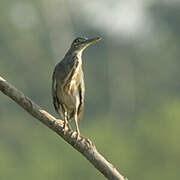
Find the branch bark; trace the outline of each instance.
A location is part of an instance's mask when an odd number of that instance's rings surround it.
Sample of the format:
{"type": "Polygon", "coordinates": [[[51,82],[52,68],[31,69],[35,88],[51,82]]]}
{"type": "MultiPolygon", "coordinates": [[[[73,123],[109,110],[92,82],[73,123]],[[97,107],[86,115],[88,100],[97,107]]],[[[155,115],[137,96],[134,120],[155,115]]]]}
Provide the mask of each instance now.
{"type": "Polygon", "coordinates": [[[58,119],[57,119],[44,110],[21,92],[18,90],[4,79],[0,76],[0,91],[9,97],[13,100],[23,108],[30,114],[37,119],[47,126],[55,132],[60,136],[68,143],[72,146],[91,162],[97,170],[99,170],[107,179],[112,180],[128,180],[122,176],[116,169],[113,165],[108,162],[97,150],[94,144],[89,140],[88,139],[89,142],[85,141],[83,138],[78,141],[76,141],[76,137],[75,133],[72,132],[74,131],[67,131],[64,135],[63,130],[63,121],[58,119]]]}

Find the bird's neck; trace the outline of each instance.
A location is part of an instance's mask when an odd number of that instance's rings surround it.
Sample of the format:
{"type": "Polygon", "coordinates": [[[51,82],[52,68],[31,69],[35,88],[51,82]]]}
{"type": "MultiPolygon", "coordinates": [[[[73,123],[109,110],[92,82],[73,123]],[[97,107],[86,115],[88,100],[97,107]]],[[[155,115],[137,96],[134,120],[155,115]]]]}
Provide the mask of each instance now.
{"type": "Polygon", "coordinates": [[[82,63],[82,52],[83,50],[75,52],[74,51],[74,55],[72,56],[76,56],[79,62],[82,63]]]}
{"type": "Polygon", "coordinates": [[[78,51],[74,51],[70,49],[67,53],[66,56],[67,58],[65,59],[70,59],[68,60],[72,62],[72,60],[75,61],[73,60],[78,61],[78,63],[82,64],[82,55],[83,49],[79,51],[77,50],[78,51]]]}
{"type": "MultiPolygon", "coordinates": [[[[69,82],[79,73],[81,68],[82,68],[82,60],[81,55],[82,57],[82,51],[75,51],[72,53],[73,52],[69,52],[65,55],[68,56],[67,59],[69,62],[68,70],[68,74],[67,74],[65,82],[67,81],[69,82]]],[[[71,84],[70,85],[71,87],[71,84]]]]}

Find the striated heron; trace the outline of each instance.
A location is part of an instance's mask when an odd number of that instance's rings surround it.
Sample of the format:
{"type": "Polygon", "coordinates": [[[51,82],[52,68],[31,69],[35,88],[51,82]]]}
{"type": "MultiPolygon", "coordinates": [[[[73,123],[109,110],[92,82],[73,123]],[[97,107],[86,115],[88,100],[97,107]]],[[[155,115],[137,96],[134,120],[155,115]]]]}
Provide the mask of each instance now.
{"type": "Polygon", "coordinates": [[[80,134],[78,123],[79,120],[82,115],[84,108],[84,98],[85,92],[84,77],[82,67],[82,51],[90,45],[100,40],[102,38],[96,37],[97,38],[88,39],[80,37],[77,37],[72,43],[70,48],[64,57],[62,61],[57,64],[54,70],[52,80],[52,89],[53,103],[56,111],[61,117],[64,121],[64,124],[63,129],[65,134],[66,128],[72,129],[69,123],[70,119],[74,119],[76,128],[77,138],[81,135],[80,134]]]}

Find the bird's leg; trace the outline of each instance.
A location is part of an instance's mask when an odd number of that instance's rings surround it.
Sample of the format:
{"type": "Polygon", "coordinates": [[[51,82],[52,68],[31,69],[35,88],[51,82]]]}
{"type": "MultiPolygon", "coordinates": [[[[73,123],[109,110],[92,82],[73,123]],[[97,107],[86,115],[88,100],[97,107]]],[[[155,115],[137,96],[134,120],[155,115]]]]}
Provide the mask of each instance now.
{"type": "MultiPolygon", "coordinates": [[[[92,142],[87,138],[83,136],[80,136],[79,126],[78,125],[78,120],[77,113],[76,111],[74,117],[76,129],[76,140],[77,142],[79,138],[81,141],[83,139],[88,143],[89,147],[92,145],[92,142]]],[[[74,134],[73,132],[72,134],[74,134]]]]}
{"type": "Polygon", "coordinates": [[[67,121],[68,122],[67,125],[70,131],[71,130],[72,130],[70,123],[67,121]]]}
{"type": "Polygon", "coordinates": [[[71,131],[71,128],[68,122],[67,117],[67,112],[65,112],[64,115],[64,123],[63,127],[64,135],[66,131],[66,127],[70,129],[71,131]]]}
{"type": "Polygon", "coordinates": [[[77,112],[75,112],[75,116],[74,117],[76,129],[77,137],[77,141],[80,135],[79,126],[78,125],[78,121],[77,112]]]}

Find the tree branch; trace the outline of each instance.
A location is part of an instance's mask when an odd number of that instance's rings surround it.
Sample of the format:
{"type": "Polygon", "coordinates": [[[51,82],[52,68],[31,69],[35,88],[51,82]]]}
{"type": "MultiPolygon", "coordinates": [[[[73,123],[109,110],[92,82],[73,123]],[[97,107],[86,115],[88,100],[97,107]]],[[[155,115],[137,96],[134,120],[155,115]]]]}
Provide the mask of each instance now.
{"type": "Polygon", "coordinates": [[[63,130],[63,121],[55,118],[36,104],[30,99],[21,92],[19,91],[0,76],[0,91],[1,91],[12,99],[29,113],[33,116],[51,129],[59,135],[68,143],[72,146],[90,161],[95,167],[97,169],[108,179],[111,180],[128,180],[122,176],[116,169],[113,165],[108,162],[96,149],[96,148],[93,143],[89,140],[89,142],[85,141],[82,137],[82,139],[78,141],[76,141],[76,137],[75,133],[72,132],[74,131],[67,131],[64,135],[63,130]]]}

